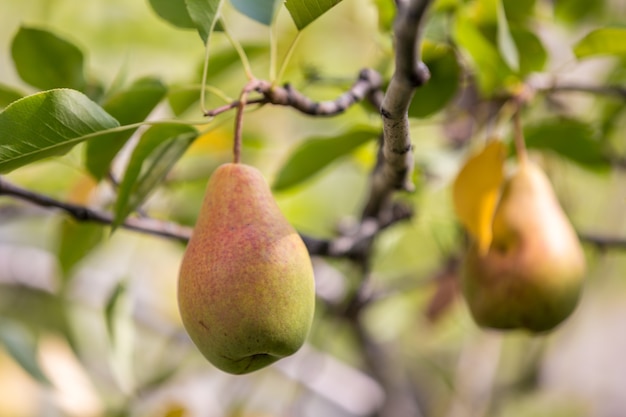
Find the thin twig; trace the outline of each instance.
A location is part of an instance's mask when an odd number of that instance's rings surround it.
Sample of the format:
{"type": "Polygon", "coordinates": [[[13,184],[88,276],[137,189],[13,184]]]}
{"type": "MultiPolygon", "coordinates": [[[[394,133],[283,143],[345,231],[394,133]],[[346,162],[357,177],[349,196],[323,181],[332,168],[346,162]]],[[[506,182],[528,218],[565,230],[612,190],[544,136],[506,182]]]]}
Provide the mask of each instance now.
{"type": "MultiPolygon", "coordinates": [[[[271,104],[291,107],[305,114],[313,116],[334,116],[345,111],[351,106],[364,100],[373,100],[378,97],[377,92],[382,94],[382,77],[374,70],[367,68],[361,71],[357,79],[350,89],[334,100],[317,102],[307,97],[288,84],[282,87],[276,86],[268,81],[257,80],[254,90],[263,96],[248,100],[246,104],[271,104]]],[[[205,112],[205,116],[212,117],[241,106],[239,100],[205,112]]]]}
{"type": "MultiPolygon", "coordinates": [[[[386,223],[377,224],[370,228],[369,233],[361,233],[329,240],[316,238],[304,235],[301,236],[311,255],[326,256],[338,258],[354,258],[360,256],[360,252],[364,246],[364,242],[371,240],[376,233],[398,222],[410,218],[411,212],[399,207],[395,212],[395,217],[386,223]]],[[[14,184],[0,177],[0,195],[10,196],[46,208],[55,208],[61,210],[77,221],[98,223],[104,225],[111,225],[114,220],[113,214],[105,211],[91,208],[81,205],[64,202],[29,190],[14,184]]],[[[145,217],[138,218],[129,217],[120,227],[142,233],[162,237],[178,240],[184,242],[188,241],[192,233],[192,228],[174,223],[145,217]]]]}
{"type": "MultiPolygon", "coordinates": [[[[0,195],[6,195],[30,202],[39,206],[49,208],[58,208],[75,219],[82,222],[93,222],[105,225],[109,225],[113,223],[114,217],[111,213],[75,204],[60,201],[50,197],[36,193],[13,184],[0,177],[0,195]]],[[[191,228],[173,223],[143,217],[141,218],[129,218],[120,226],[126,229],[144,233],[183,241],[187,241],[191,235],[191,228]]]]}
{"type": "Polygon", "coordinates": [[[578,83],[563,83],[557,83],[538,90],[550,92],[580,92],[598,95],[614,96],[626,100],[626,86],[618,85],[589,85],[578,83]]]}
{"type": "Polygon", "coordinates": [[[289,83],[282,87],[273,86],[268,82],[263,82],[259,87],[257,91],[263,94],[269,104],[289,106],[305,114],[316,116],[334,116],[343,112],[353,105],[370,97],[373,91],[381,90],[382,86],[382,77],[374,70],[367,68],[360,71],[358,78],[349,90],[334,100],[317,102],[310,99],[296,90],[289,83]]]}

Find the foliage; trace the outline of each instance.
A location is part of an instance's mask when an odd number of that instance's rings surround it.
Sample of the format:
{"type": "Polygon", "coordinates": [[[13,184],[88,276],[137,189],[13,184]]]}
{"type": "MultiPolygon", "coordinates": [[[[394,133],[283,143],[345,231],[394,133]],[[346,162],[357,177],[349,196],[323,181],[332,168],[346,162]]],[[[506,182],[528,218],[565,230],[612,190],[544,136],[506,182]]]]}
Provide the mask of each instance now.
{"type": "Polygon", "coordinates": [[[458,293],[458,265],[466,247],[460,224],[488,245],[488,224],[502,178],[501,158],[515,155],[511,120],[521,103],[526,145],[532,157],[540,160],[577,231],[605,249],[604,233],[622,243],[626,149],[626,93],[624,9],[617,2],[570,0],[437,0],[431,5],[423,33],[422,58],[430,72],[430,81],[416,90],[408,112],[414,155],[416,192],[396,194],[393,200],[414,212],[412,219],[383,225],[362,241],[373,245],[364,258],[344,249],[361,231],[352,226],[361,221],[383,124],[377,110],[365,99],[333,117],[316,117],[270,103],[253,91],[245,114],[242,160],[263,170],[287,219],[311,242],[322,241],[323,256],[314,256],[318,301],[315,323],[304,351],[256,375],[229,379],[202,360],[182,330],[175,302],[175,282],[183,246],[175,241],[124,230],[124,223],[156,224],[181,241],[198,211],[208,176],[217,166],[232,159],[234,102],[250,78],[267,80],[277,89],[285,83],[316,102],[332,101],[350,88],[362,67],[377,69],[387,86],[395,70],[394,1],[268,0],[30,1],[0,0],[0,259],[0,392],[15,384],[26,392],[53,389],[58,396],[35,405],[7,397],[0,399],[0,415],[253,415],[261,411],[277,415],[390,416],[380,411],[388,376],[406,371],[411,399],[418,398],[424,415],[526,416],[550,409],[549,415],[607,415],[626,412],[622,396],[611,389],[625,386],[621,355],[625,342],[597,343],[623,328],[625,254],[586,247],[591,274],[580,311],[562,327],[545,336],[484,333],[473,324],[458,293]],[[71,207],[77,218],[18,201],[2,180],[71,207]],[[508,145],[477,157],[473,171],[453,181],[464,160],[494,136],[508,145]],[[82,221],[86,206],[104,214],[111,227],[82,221]],[[369,295],[360,328],[351,315],[365,293],[369,295]],[[381,346],[390,347],[392,363],[372,361],[381,346]],[[606,394],[601,401],[587,381],[602,381],[606,394]],[[62,361],[76,376],[63,376],[55,364],[62,361]],[[66,398],[82,398],[81,409],[72,409],[66,398]],[[563,397],[564,387],[577,395],[563,397]],[[202,113],[217,109],[214,118],[202,113]]]}

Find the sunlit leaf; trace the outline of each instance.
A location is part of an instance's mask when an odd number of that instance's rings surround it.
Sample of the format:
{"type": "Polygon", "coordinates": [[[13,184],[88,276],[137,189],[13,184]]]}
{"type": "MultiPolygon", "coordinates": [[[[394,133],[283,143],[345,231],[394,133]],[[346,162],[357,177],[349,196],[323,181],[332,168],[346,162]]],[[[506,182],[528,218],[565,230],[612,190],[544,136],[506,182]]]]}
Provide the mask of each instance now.
{"type": "Polygon", "coordinates": [[[529,19],[533,14],[535,6],[536,0],[502,0],[502,4],[509,22],[523,22],[529,19]]]}
{"type": "Polygon", "coordinates": [[[557,19],[575,24],[579,24],[584,21],[602,16],[608,3],[607,1],[572,0],[553,0],[554,6],[554,15],[557,19]]]}
{"type": "Polygon", "coordinates": [[[22,80],[35,87],[44,90],[63,87],[84,91],[86,84],[84,73],[84,59],[82,51],[72,43],[46,30],[26,27],[21,27],[13,39],[11,51],[16,70],[22,80]]]}
{"type": "Polygon", "coordinates": [[[0,84],[0,110],[4,108],[13,102],[23,97],[22,93],[15,89],[6,85],[0,84]]]}
{"type": "Polygon", "coordinates": [[[67,89],[58,89],[39,93],[25,97],[13,103],[0,113],[0,172],[7,172],[35,161],[52,156],[64,154],[77,144],[98,133],[119,126],[118,122],[102,108],[78,91],[67,89]]]}
{"type": "Polygon", "coordinates": [[[497,18],[498,22],[497,29],[497,36],[498,48],[504,60],[511,69],[515,71],[519,70],[519,54],[515,43],[511,34],[503,5],[501,0],[498,0],[497,5],[497,18]]]}
{"type": "MultiPolygon", "coordinates": [[[[158,78],[146,77],[136,81],[130,86],[106,98],[103,104],[103,108],[123,125],[127,125],[144,121],[168,92],[166,87],[158,78]]],[[[111,162],[136,129],[130,129],[103,135],[88,142],[86,148],[86,167],[95,179],[101,179],[108,173],[111,162]]]]}
{"type": "Polygon", "coordinates": [[[278,8],[282,4],[282,0],[231,0],[232,5],[243,14],[256,21],[265,25],[270,25],[272,22],[278,8]]]}
{"type": "Polygon", "coordinates": [[[498,16],[497,7],[500,0],[475,0],[471,2],[466,2],[465,10],[463,10],[474,23],[480,26],[486,25],[497,24],[498,16]]]}
{"type": "Polygon", "coordinates": [[[322,15],[341,1],[342,0],[286,0],[285,4],[294,22],[299,30],[303,29],[322,15]]]}
{"type": "Polygon", "coordinates": [[[626,27],[614,27],[612,28],[605,28],[597,29],[591,32],[578,42],[574,48],[574,52],[578,58],[582,58],[599,55],[611,55],[626,56],[626,27]]]}
{"type": "Polygon", "coordinates": [[[118,196],[115,207],[115,219],[112,226],[116,227],[123,223],[128,214],[135,210],[165,177],[171,168],[178,160],[197,136],[197,130],[190,126],[173,124],[153,126],[145,131],[133,152],[118,190],[118,196]]]}
{"type": "Polygon", "coordinates": [[[459,172],[453,184],[453,199],[455,211],[460,221],[477,242],[480,253],[486,253],[491,243],[492,235],[492,220],[500,189],[504,179],[503,166],[505,155],[505,148],[501,141],[493,140],[479,152],[468,159],[459,172]]]}
{"type": "Polygon", "coordinates": [[[182,28],[195,29],[196,27],[190,16],[185,3],[185,0],[149,0],[150,5],[157,15],[171,24],[178,27],[182,28]]]}
{"type": "Polygon", "coordinates": [[[0,321],[0,343],[8,354],[33,378],[44,385],[50,385],[50,382],[40,366],[37,357],[37,341],[33,335],[20,325],[11,321],[2,318],[0,321]]]}
{"type": "Polygon", "coordinates": [[[185,0],[188,12],[205,45],[206,45],[211,34],[215,27],[223,0],[185,0]]]}
{"type": "Polygon", "coordinates": [[[423,53],[423,60],[429,69],[431,77],[427,83],[416,90],[409,109],[409,117],[426,117],[444,108],[449,101],[454,97],[458,89],[460,80],[460,67],[458,63],[456,55],[452,49],[448,45],[434,44],[428,42],[424,44],[423,53]]]}
{"type": "Polygon", "coordinates": [[[273,184],[272,188],[277,191],[286,189],[302,182],[311,177],[335,160],[350,153],[360,146],[368,142],[377,137],[380,133],[378,130],[370,128],[358,128],[354,130],[340,136],[324,137],[316,137],[305,140],[292,152],[287,161],[281,168],[273,184]]]}
{"type": "Polygon", "coordinates": [[[396,13],[396,8],[394,3],[384,0],[374,0],[373,4],[374,3],[377,9],[378,13],[378,24],[379,28],[383,31],[387,31],[391,30],[396,13]]]}
{"type": "Polygon", "coordinates": [[[526,146],[530,148],[552,151],[582,166],[593,169],[609,168],[609,162],[605,156],[602,143],[597,139],[593,128],[588,124],[580,120],[559,118],[541,122],[537,124],[527,126],[524,131],[526,146]]]}
{"type": "MultiPolygon", "coordinates": [[[[454,10],[462,4],[462,0],[435,0],[432,6],[433,12],[446,12],[454,10]]],[[[388,2],[380,1],[383,3],[390,3],[388,2]]],[[[379,1],[381,0],[377,0],[377,2],[379,1]]]]}

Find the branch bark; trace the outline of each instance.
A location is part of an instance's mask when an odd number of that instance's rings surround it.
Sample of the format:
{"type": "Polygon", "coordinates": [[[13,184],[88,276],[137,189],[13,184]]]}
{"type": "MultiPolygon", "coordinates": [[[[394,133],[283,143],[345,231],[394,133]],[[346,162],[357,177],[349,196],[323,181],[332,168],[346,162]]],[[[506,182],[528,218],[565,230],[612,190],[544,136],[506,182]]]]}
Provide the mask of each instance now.
{"type": "MultiPolygon", "coordinates": [[[[361,258],[363,249],[382,230],[400,221],[410,218],[411,212],[399,204],[394,211],[394,216],[384,223],[372,222],[365,228],[359,228],[358,232],[342,236],[335,239],[320,239],[300,234],[311,256],[312,255],[339,258],[361,258]]],[[[98,223],[104,225],[111,225],[114,220],[113,214],[105,211],[62,201],[37,193],[14,184],[0,177],[0,196],[4,195],[28,202],[41,207],[60,210],[77,221],[98,223]]],[[[144,217],[129,217],[120,227],[142,233],[187,242],[192,235],[192,228],[171,222],[144,217]]]]}
{"type": "MultiPolygon", "coordinates": [[[[367,68],[360,71],[357,79],[350,89],[334,100],[316,102],[307,97],[288,84],[281,87],[264,80],[258,80],[254,90],[263,96],[254,99],[248,100],[246,104],[270,104],[291,107],[305,114],[320,117],[329,117],[342,113],[353,105],[366,99],[372,101],[378,108],[380,104],[376,99],[382,91],[383,80],[380,74],[373,69],[367,68]]],[[[206,112],[204,116],[213,117],[240,106],[240,101],[235,101],[224,106],[206,112]]]]}
{"type": "Polygon", "coordinates": [[[413,190],[411,175],[414,163],[409,128],[408,109],[416,88],[427,82],[430,76],[428,69],[421,60],[421,44],[425,15],[432,0],[413,0],[397,2],[398,9],[394,27],[396,47],[395,51],[395,71],[382,101],[380,111],[383,121],[383,138],[379,163],[371,178],[371,185],[369,197],[362,214],[363,218],[381,216],[388,205],[393,192],[397,190],[413,190]]]}
{"type": "MultiPolygon", "coordinates": [[[[0,177],[0,195],[5,195],[29,202],[42,207],[49,208],[56,208],[61,210],[77,221],[92,222],[110,226],[113,223],[114,217],[111,213],[75,204],[64,202],[23,188],[11,183],[0,177]]],[[[141,218],[128,218],[120,227],[130,230],[162,237],[183,241],[187,241],[191,235],[192,229],[178,224],[143,217],[141,218]]]]}

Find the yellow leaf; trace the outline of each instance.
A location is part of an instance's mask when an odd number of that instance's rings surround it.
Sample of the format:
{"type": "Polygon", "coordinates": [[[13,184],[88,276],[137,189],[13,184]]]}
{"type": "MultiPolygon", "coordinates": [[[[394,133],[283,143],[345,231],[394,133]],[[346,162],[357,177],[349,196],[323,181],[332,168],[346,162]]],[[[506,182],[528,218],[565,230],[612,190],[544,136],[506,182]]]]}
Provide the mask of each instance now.
{"type": "Polygon", "coordinates": [[[495,140],[489,143],[478,153],[469,158],[459,172],[453,184],[453,198],[455,211],[460,221],[476,241],[478,245],[479,253],[483,254],[487,252],[492,239],[492,220],[501,186],[504,180],[503,165],[505,157],[505,148],[501,141],[495,140]]]}
{"type": "Polygon", "coordinates": [[[164,417],[184,417],[188,415],[187,411],[185,407],[179,404],[171,404],[165,412],[164,417]]]}
{"type": "Polygon", "coordinates": [[[205,155],[217,152],[230,151],[233,146],[233,138],[231,133],[224,129],[216,128],[218,129],[212,129],[199,136],[193,143],[188,150],[189,154],[200,154],[205,155]]]}

